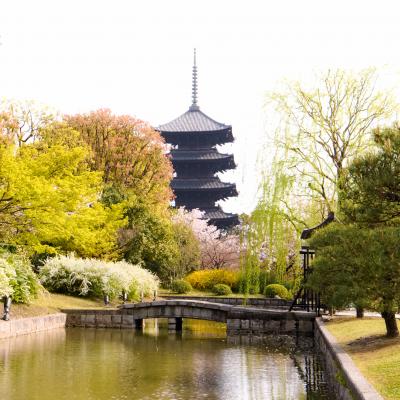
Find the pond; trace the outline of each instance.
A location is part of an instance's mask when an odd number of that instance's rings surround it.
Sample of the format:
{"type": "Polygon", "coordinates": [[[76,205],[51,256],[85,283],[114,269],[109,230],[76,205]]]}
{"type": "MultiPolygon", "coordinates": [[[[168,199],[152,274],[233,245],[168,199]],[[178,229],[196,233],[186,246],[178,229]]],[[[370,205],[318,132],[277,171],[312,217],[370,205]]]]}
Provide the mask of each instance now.
{"type": "Polygon", "coordinates": [[[302,399],[328,399],[328,391],[318,356],[303,344],[302,350],[295,346],[292,339],[287,340],[282,337],[271,337],[267,340],[244,337],[227,338],[224,325],[205,321],[185,320],[183,334],[168,334],[165,323],[161,320],[148,320],[143,332],[126,330],[86,329],[79,328],[59,329],[0,341],[0,398],[6,400],[146,400],[155,399],[168,400],[211,399],[215,400],[302,399]]]}

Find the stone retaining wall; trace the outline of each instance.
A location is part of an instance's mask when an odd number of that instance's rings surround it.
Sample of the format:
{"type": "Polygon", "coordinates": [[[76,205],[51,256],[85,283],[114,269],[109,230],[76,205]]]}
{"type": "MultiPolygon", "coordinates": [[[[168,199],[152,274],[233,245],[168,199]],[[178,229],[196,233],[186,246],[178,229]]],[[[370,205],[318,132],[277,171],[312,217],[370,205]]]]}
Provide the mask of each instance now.
{"type": "Polygon", "coordinates": [[[17,319],[8,321],[4,321],[0,320],[0,339],[13,337],[16,336],[28,334],[36,332],[48,330],[56,328],[61,328],[66,326],[66,314],[62,313],[58,313],[56,314],[51,314],[43,316],[28,318],[17,319]]]}
{"type": "Polygon", "coordinates": [[[314,338],[316,347],[323,355],[325,364],[325,368],[330,387],[335,391],[335,398],[343,400],[383,400],[383,398],[364,377],[354,363],[351,358],[338,343],[332,334],[326,328],[321,318],[317,318],[315,322],[315,327],[314,338]]]}

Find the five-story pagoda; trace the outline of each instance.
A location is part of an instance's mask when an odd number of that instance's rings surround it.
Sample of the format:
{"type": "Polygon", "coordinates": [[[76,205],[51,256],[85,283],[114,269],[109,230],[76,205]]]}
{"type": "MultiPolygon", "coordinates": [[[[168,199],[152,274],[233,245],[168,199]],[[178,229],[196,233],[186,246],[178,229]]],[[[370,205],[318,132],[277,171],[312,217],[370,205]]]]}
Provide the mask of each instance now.
{"type": "Polygon", "coordinates": [[[204,114],[200,109],[197,103],[197,77],[196,54],[195,49],[194,58],[192,96],[192,104],[187,112],[170,122],[159,126],[158,129],[167,142],[171,145],[170,155],[176,175],[173,179],[171,185],[175,195],[175,207],[184,207],[189,210],[197,208],[205,212],[204,216],[211,224],[215,225],[220,229],[226,229],[239,223],[237,214],[225,213],[215,202],[238,195],[235,184],[221,182],[216,173],[236,168],[233,155],[220,153],[216,148],[217,145],[233,142],[232,127],[216,121],[204,114]]]}

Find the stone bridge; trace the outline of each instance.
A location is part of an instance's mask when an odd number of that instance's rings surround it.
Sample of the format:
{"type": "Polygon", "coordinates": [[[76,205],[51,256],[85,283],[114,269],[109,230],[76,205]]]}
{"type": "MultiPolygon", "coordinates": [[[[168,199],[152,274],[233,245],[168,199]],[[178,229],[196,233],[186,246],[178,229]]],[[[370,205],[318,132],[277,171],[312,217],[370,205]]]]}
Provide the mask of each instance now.
{"type": "Polygon", "coordinates": [[[183,300],[175,299],[122,305],[116,309],[107,309],[63,310],[67,315],[67,326],[106,328],[121,328],[142,329],[144,320],[150,318],[168,318],[168,326],[170,331],[182,331],[182,319],[185,318],[206,320],[227,323],[227,335],[238,334],[291,334],[309,336],[313,334],[315,313],[300,311],[288,311],[280,309],[265,309],[230,305],[211,302],[185,299],[183,300]]]}

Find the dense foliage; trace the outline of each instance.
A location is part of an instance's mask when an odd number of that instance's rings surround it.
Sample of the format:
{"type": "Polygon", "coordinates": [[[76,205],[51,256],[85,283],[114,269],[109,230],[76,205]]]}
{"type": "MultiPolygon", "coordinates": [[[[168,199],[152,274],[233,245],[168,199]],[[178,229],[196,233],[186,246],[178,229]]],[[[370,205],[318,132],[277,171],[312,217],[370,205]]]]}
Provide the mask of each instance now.
{"type": "Polygon", "coordinates": [[[172,175],[172,167],[169,159],[165,156],[164,142],[160,134],[150,127],[147,123],[128,115],[113,115],[109,109],[102,109],[86,114],[70,115],[63,117],[67,124],[80,133],[82,139],[91,149],[92,157],[90,163],[91,169],[103,172],[103,179],[105,183],[116,187],[129,190],[137,196],[153,204],[163,202],[167,204],[171,196],[169,185],[172,175]]]}
{"type": "Polygon", "coordinates": [[[215,294],[221,296],[233,294],[231,289],[228,285],[224,284],[217,284],[213,286],[212,291],[215,294]]]}
{"type": "Polygon", "coordinates": [[[150,272],[137,265],[130,264],[124,261],[114,262],[107,262],[95,259],[82,259],[71,256],[57,256],[47,260],[40,270],[40,280],[44,287],[51,291],[82,296],[89,296],[100,297],[104,295],[109,295],[110,299],[114,299],[121,295],[123,290],[128,295],[128,299],[133,300],[138,300],[142,292],[144,296],[153,296],[154,291],[158,289],[158,278],[150,272]]]}
{"type": "Polygon", "coordinates": [[[318,232],[311,241],[311,245],[318,251],[314,265],[314,270],[309,283],[312,287],[322,293],[326,302],[338,308],[352,303],[359,306],[367,306],[380,312],[385,320],[388,336],[397,336],[399,333],[396,325],[395,314],[400,304],[399,290],[400,286],[400,254],[398,245],[400,237],[399,212],[400,189],[399,182],[400,160],[400,129],[396,126],[375,131],[375,141],[377,149],[355,160],[344,173],[341,184],[340,201],[344,224],[335,224],[318,232]]]}
{"type": "Polygon", "coordinates": [[[0,297],[5,296],[12,296],[14,302],[23,303],[28,303],[37,295],[40,288],[40,284],[34,272],[33,271],[29,262],[26,258],[18,255],[6,252],[2,252],[0,255],[0,297]]]}
{"type": "Polygon", "coordinates": [[[264,292],[265,296],[270,298],[274,298],[277,296],[282,299],[288,299],[290,298],[290,294],[286,288],[285,286],[278,284],[269,284],[271,285],[267,285],[264,292]]]}
{"type": "Polygon", "coordinates": [[[193,272],[187,276],[186,276],[185,280],[190,283],[193,288],[199,290],[208,291],[212,291],[214,286],[218,284],[224,284],[230,287],[233,291],[237,292],[239,290],[240,278],[240,272],[222,269],[211,269],[209,270],[201,270],[193,272]]]}
{"type": "Polygon", "coordinates": [[[117,230],[123,223],[122,211],[118,206],[104,207],[98,200],[102,187],[100,173],[88,171],[86,162],[88,155],[87,149],[80,146],[68,147],[56,142],[50,144],[43,141],[18,147],[14,146],[10,138],[2,137],[0,141],[0,236],[2,242],[26,246],[29,253],[55,253],[61,251],[73,251],[82,256],[113,257],[117,249],[117,230]]]}
{"type": "Polygon", "coordinates": [[[192,291],[192,287],[189,282],[186,281],[182,279],[177,279],[179,280],[174,280],[171,284],[171,289],[174,293],[183,294],[190,293],[188,292],[192,291]]]}

